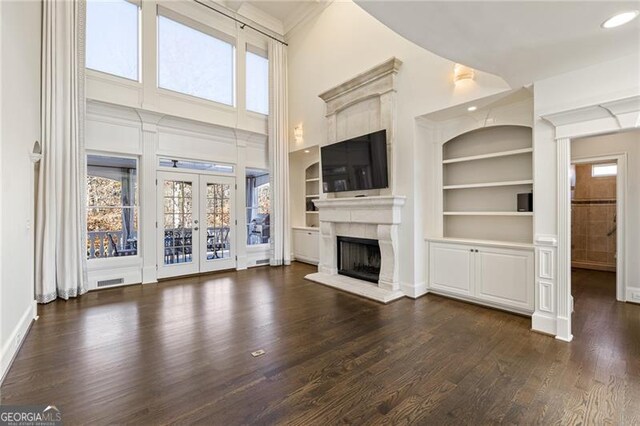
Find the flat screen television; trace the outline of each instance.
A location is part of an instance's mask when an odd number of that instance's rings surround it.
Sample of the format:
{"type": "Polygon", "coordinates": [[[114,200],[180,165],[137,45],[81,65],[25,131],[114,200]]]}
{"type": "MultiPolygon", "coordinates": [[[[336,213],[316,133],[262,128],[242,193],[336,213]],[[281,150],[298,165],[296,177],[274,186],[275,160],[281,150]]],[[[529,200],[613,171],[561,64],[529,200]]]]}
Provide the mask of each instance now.
{"type": "Polygon", "coordinates": [[[386,129],[322,147],[321,152],[323,187],[324,193],[363,190],[388,187],[386,129]]]}

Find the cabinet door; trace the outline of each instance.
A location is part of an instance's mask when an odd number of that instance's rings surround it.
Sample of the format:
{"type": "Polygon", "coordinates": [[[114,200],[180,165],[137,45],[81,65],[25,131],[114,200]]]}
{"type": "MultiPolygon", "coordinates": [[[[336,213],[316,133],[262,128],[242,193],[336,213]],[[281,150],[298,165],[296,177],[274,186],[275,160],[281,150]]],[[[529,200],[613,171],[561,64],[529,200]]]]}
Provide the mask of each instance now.
{"type": "Polygon", "coordinates": [[[430,243],[430,287],[437,290],[443,290],[452,293],[468,296],[473,296],[474,290],[473,268],[474,260],[473,247],[462,245],[430,243]]]}
{"type": "Polygon", "coordinates": [[[527,251],[487,248],[479,248],[476,254],[476,297],[488,301],[527,310],[533,310],[534,280],[533,252],[527,251]]]}
{"type": "Polygon", "coordinates": [[[302,230],[300,229],[293,229],[293,237],[294,255],[298,260],[306,262],[313,262],[317,263],[319,260],[319,236],[318,232],[302,230]]]}

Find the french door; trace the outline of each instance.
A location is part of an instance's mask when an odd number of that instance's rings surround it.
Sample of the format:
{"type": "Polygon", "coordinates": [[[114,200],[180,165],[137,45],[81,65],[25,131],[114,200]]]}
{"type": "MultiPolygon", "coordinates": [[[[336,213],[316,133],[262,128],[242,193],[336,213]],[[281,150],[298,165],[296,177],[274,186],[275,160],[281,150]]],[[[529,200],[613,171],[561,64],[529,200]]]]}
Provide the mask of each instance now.
{"type": "Polygon", "coordinates": [[[174,172],[158,172],[157,198],[158,226],[158,278],[162,278],[235,268],[236,264],[235,194],[235,178],[174,172]]]}

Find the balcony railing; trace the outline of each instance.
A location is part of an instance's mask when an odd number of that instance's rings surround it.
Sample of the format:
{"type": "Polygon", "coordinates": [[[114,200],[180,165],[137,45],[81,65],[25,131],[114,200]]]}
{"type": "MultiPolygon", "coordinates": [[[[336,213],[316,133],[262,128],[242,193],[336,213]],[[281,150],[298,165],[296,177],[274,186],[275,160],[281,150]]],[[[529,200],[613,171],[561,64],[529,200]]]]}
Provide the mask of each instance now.
{"type": "Polygon", "coordinates": [[[87,234],[87,259],[104,258],[117,257],[137,254],[137,240],[134,238],[125,240],[124,231],[89,231],[87,234]]]}

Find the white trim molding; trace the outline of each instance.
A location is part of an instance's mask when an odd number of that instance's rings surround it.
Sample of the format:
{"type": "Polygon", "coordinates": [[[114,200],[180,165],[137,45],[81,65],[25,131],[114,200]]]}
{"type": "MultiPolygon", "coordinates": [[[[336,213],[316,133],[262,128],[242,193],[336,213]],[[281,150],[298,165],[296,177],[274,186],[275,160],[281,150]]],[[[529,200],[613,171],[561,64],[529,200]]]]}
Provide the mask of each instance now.
{"type": "Polygon", "coordinates": [[[2,348],[0,363],[0,385],[4,381],[5,377],[24,341],[31,325],[33,321],[37,319],[37,302],[34,300],[23,313],[19,321],[2,348]]]}
{"type": "MultiPolygon", "coordinates": [[[[571,161],[571,139],[633,129],[640,127],[640,96],[634,96],[609,102],[596,104],[586,107],[540,115],[542,119],[548,122],[554,127],[555,133],[557,161],[557,227],[558,231],[557,242],[557,271],[555,280],[538,277],[536,284],[536,310],[533,317],[532,327],[535,330],[555,335],[557,339],[568,342],[572,341],[571,320],[573,301],[571,294],[571,207],[569,173],[571,161]],[[553,297],[548,298],[549,291],[553,297]],[[555,284],[556,288],[549,290],[555,284]],[[541,295],[547,299],[541,300],[541,295]]],[[[544,254],[540,253],[541,247],[545,245],[536,242],[537,263],[544,254]]],[[[538,275],[543,268],[538,264],[536,269],[538,275]]]]}

